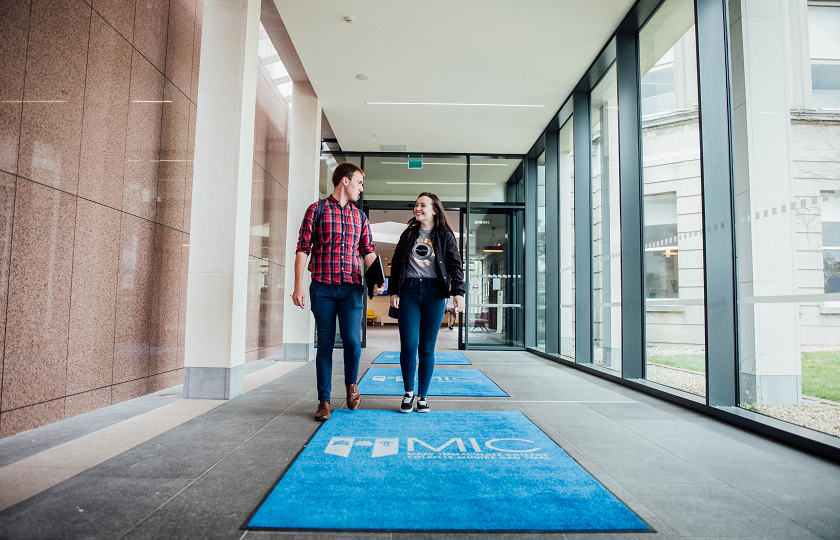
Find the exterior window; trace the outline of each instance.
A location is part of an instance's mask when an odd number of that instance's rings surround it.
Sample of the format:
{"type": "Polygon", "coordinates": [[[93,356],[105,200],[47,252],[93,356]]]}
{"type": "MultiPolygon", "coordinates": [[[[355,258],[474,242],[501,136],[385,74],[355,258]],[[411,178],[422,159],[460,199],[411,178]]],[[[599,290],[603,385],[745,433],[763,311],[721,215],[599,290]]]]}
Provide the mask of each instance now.
{"type": "Polygon", "coordinates": [[[808,9],[811,65],[811,78],[814,108],[818,110],[833,111],[840,111],[840,6],[811,5],[808,9]]]}
{"type": "MultiPolygon", "coordinates": [[[[822,242],[824,285],[824,293],[840,293],[840,201],[836,198],[836,192],[824,192],[822,197],[824,204],[822,215],[822,242]]],[[[836,301],[831,304],[840,304],[836,301]]]]}
{"type": "Polygon", "coordinates": [[[678,252],[678,237],[676,193],[659,195],[645,195],[644,211],[645,221],[644,229],[645,259],[645,297],[649,299],[666,298],[679,298],[678,266],[677,262],[678,252]]]}

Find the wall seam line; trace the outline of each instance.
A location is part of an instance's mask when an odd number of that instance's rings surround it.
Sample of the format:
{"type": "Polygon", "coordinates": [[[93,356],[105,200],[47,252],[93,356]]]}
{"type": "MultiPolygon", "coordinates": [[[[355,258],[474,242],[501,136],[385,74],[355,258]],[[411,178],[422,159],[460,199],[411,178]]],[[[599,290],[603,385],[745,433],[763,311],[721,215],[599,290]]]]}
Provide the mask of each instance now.
{"type": "Polygon", "coordinates": [[[184,231],[162,223],[128,212],[86,197],[76,195],[72,193],[38,181],[19,175],[13,175],[23,180],[67,194],[97,205],[117,211],[123,214],[131,216],[178,232],[189,234],[189,231],[184,231]]]}

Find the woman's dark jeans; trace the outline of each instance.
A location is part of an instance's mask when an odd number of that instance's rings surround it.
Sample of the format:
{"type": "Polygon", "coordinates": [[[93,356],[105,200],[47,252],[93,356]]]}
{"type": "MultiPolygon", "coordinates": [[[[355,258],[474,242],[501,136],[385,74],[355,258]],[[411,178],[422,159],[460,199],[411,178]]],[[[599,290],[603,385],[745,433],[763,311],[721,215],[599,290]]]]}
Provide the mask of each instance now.
{"type": "Polygon", "coordinates": [[[406,278],[400,290],[398,323],[401,343],[400,363],[406,393],[415,389],[415,370],[418,370],[419,380],[418,395],[426,398],[434,368],[434,351],[444,312],[445,299],[441,292],[435,287],[433,278],[406,278]]]}
{"type": "Polygon", "coordinates": [[[311,309],[315,319],[317,331],[316,375],[318,396],[319,401],[330,401],[332,373],[332,356],[335,340],[336,315],[338,320],[343,347],[345,384],[357,383],[358,370],[361,348],[361,322],[362,318],[364,286],[347,283],[327,285],[314,280],[310,284],[310,299],[311,309]]]}

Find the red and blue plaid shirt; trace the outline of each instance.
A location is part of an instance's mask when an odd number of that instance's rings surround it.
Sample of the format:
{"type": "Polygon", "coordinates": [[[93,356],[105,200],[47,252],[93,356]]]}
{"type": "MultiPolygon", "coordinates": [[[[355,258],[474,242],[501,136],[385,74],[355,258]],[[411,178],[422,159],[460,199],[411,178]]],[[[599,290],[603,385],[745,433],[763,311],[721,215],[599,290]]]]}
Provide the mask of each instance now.
{"type": "Polygon", "coordinates": [[[331,195],[325,201],[323,214],[317,226],[317,238],[313,238],[313,233],[316,228],[314,221],[318,203],[311,204],[305,214],[301,225],[296,252],[312,254],[312,278],[324,284],[335,284],[346,283],[361,284],[363,272],[363,257],[376,251],[368,221],[363,218],[362,212],[349,202],[342,208],[338,201],[331,195]]]}

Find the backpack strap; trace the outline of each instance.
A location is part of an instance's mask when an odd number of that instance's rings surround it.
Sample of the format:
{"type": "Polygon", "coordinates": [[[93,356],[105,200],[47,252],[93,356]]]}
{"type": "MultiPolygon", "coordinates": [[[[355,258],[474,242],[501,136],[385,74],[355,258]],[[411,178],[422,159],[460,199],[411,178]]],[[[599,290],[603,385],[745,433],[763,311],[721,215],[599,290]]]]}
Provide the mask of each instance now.
{"type": "MultiPolygon", "coordinates": [[[[318,239],[318,235],[319,223],[323,216],[325,208],[325,199],[320,199],[317,206],[313,220],[312,240],[313,248],[318,239]]],[[[310,260],[307,266],[309,272],[312,272],[312,255],[310,255],[310,260]]]]}
{"type": "Polygon", "coordinates": [[[317,238],[317,234],[319,229],[319,224],[324,214],[325,209],[325,205],[326,199],[319,199],[315,214],[313,217],[313,239],[317,238]]]}

